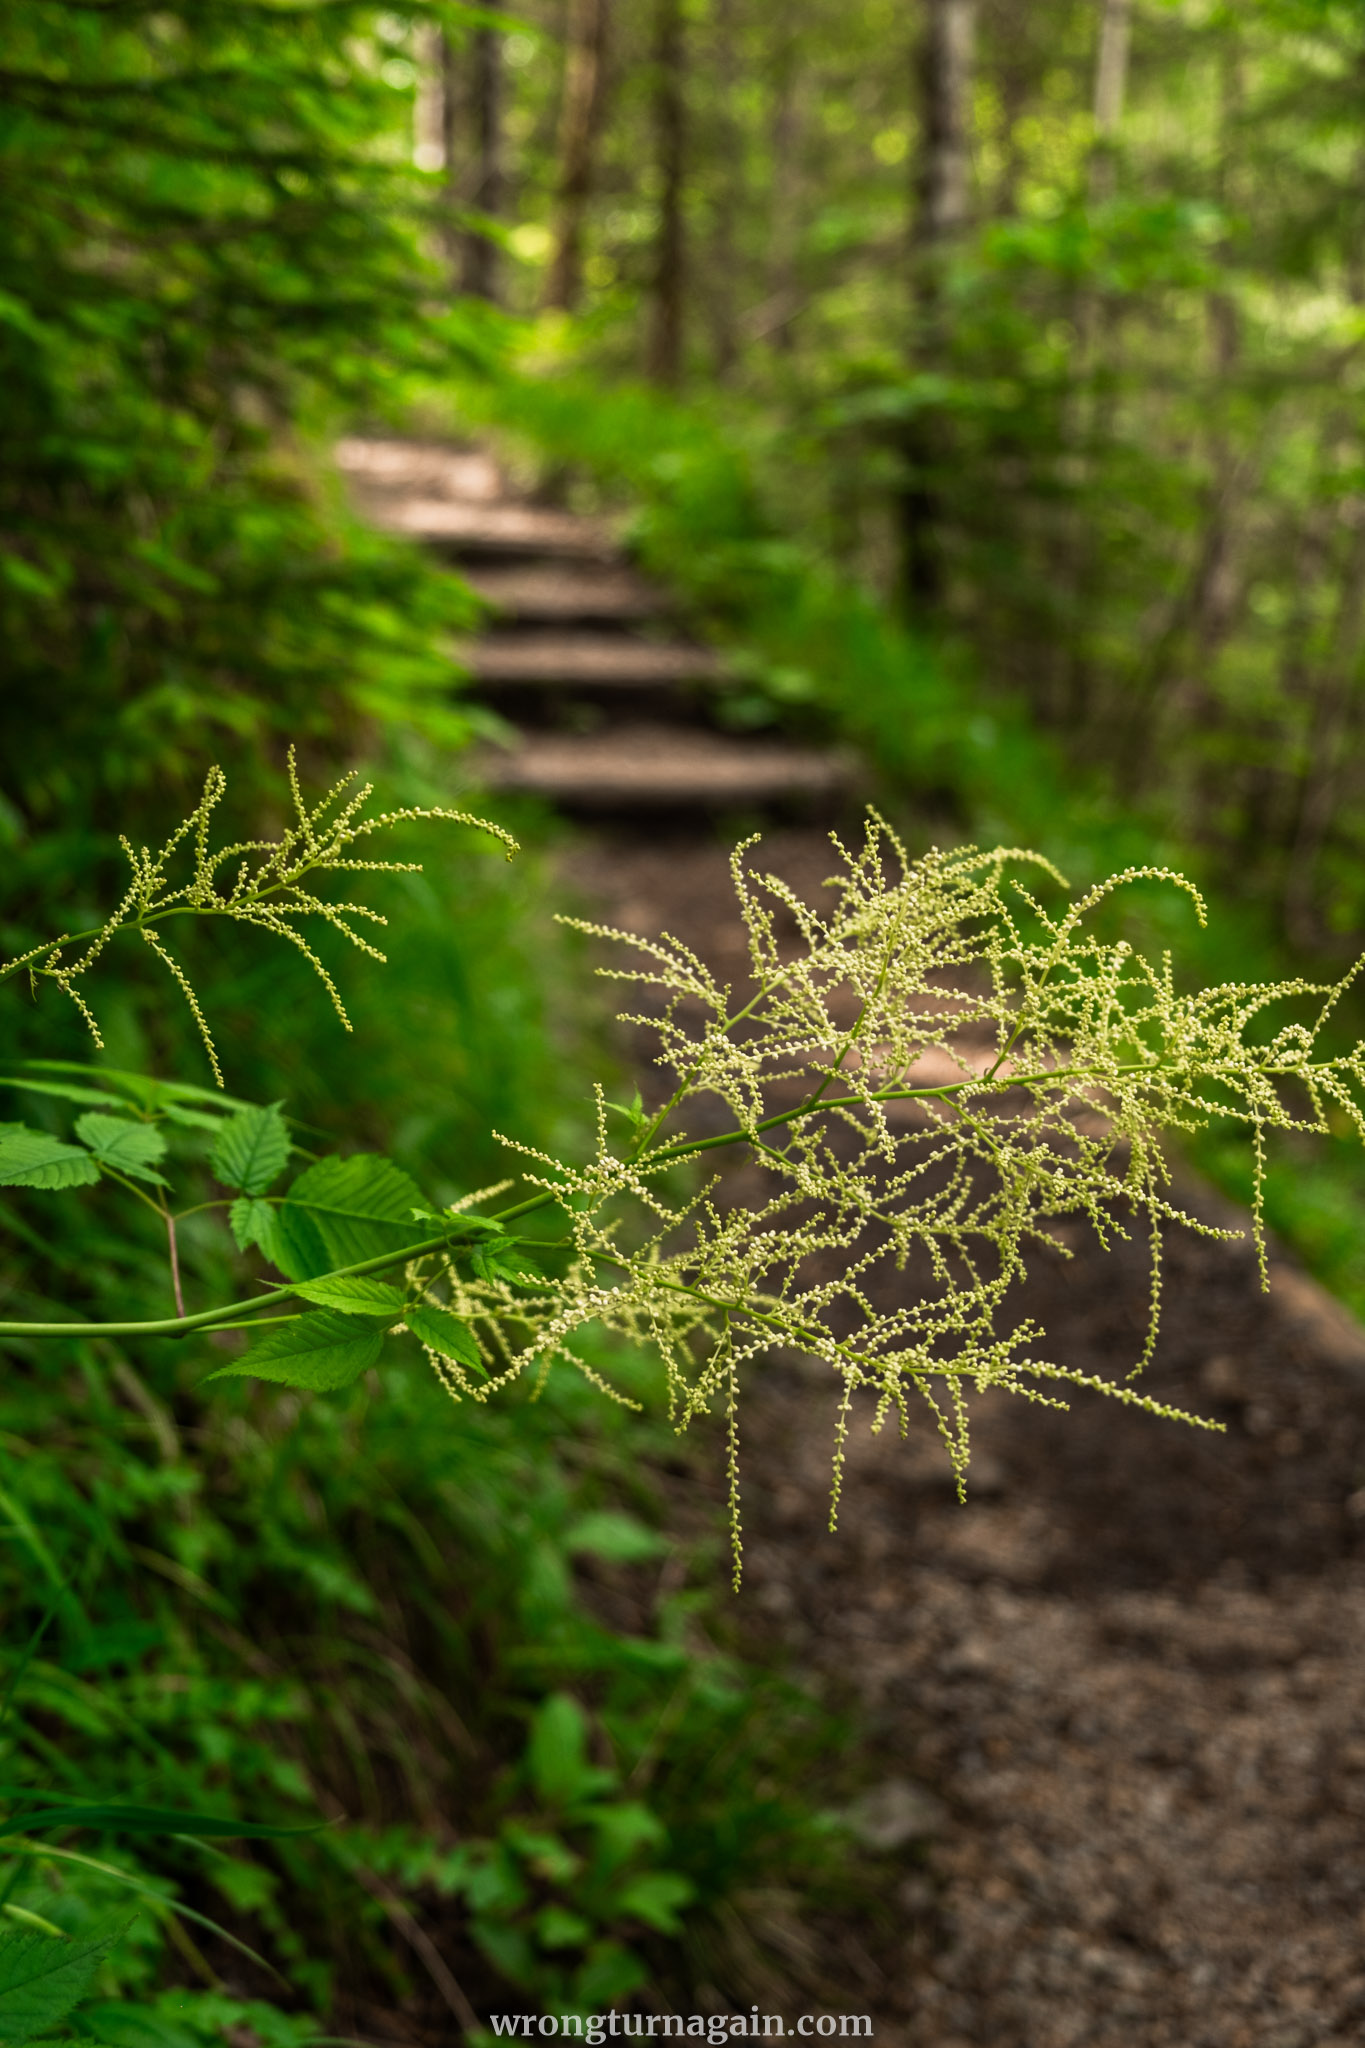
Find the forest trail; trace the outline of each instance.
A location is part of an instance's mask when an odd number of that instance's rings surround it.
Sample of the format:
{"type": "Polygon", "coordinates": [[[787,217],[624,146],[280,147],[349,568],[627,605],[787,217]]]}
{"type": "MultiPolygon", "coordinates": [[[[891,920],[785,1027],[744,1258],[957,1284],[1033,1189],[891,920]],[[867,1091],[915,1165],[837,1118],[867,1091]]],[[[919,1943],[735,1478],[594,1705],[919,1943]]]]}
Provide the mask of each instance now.
{"type": "MultiPolygon", "coordinates": [[[[862,1838],[886,1875],[892,1934],[845,1926],[820,1931],[803,1960],[786,1925],[766,1944],[761,1913],[751,1929],[751,1995],[772,2011],[797,1995],[876,2015],[876,2039],[910,2048],[1346,2048],[1365,2039],[1365,1335],[1289,1262],[1277,1259],[1267,1301],[1248,1245],[1185,1237],[1170,1242],[1162,1342],[1145,1390],[1223,1421],[1227,1434],[1212,1437],[1080,1395],[1068,1416],[1000,1398],[979,1403],[969,1505],[959,1506],[928,1422],[905,1442],[855,1426],[839,1534],[825,1533],[834,1405],[823,1371],[774,1365],[754,1391],[746,1424],[744,1633],[764,1637],[855,1716],[871,1789],[859,1806],[862,1838]]],[[[480,695],[515,716],[521,738],[495,765],[497,780],[596,816],[564,863],[566,883],[598,918],[649,933],[666,929],[730,974],[745,954],[722,847],[703,814],[838,798],[851,770],[799,748],[711,731],[706,722],[715,662],[683,640],[600,527],[511,498],[486,459],[371,441],[342,454],[376,516],[453,554],[503,622],[469,652],[480,695]]],[[[1140,1351],[1146,1308],[1146,1246],[1102,1252],[1078,1230],[1070,1258],[1041,1258],[1024,1304],[1071,1366],[1114,1378],[1140,1351]]],[[[767,835],[765,859],[805,894],[829,871],[823,834],[786,825],[767,835]]],[[[648,1098],[654,1080],[643,1036],[625,1042],[648,1098]]],[[[1222,1223],[1240,1221],[1197,1188],[1185,1203],[1222,1223]]]]}
{"type": "Polygon", "coordinates": [[[648,815],[828,802],[849,787],[852,764],[839,755],[715,729],[727,678],[717,655],[681,634],[666,598],[632,570],[606,524],[525,498],[487,453],[405,441],[355,438],[340,443],[337,457],[362,507],[381,527],[419,540],[459,565],[463,576],[491,608],[488,629],[459,653],[478,695],[516,729],[514,745],[486,750],[477,770],[486,784],[539,795],[567,809],[648,815]]]}

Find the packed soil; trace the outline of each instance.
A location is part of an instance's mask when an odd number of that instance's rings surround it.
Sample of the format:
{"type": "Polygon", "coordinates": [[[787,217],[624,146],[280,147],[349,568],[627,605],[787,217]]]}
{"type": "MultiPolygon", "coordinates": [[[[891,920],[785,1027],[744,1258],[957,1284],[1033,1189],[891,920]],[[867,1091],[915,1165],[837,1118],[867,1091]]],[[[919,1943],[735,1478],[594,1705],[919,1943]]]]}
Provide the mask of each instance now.
{"type": "MultiPolygon", "coordinates": [[[[928,1421],[907,1439],[855,1426],[838,1533],[827,1532],[834,1403],[824,1369],[774,1364],[754,1385],[746,1425],[743,1626],[853,1714],[868,1790],[857,1809],[868,1857],[890,1886],[896,1934],[852,1943],[846,2009],[874,2012],[878,2040],[928,2048],[1345,2048],[1365,2035],[1365,1339],[1281,1258],[1266,1298],[1249,1245],[1172,1235],[1160,1349],[1144,1390],[1223,1422],[1225,1434],[1192,1430],[1080,1393],[1064,1415],[999,1395],[977,1402],[970,1500],[959,1505],[928,1421]]],[[[729,974],[743,972],[744,945],[720,844],[618,834],[587,839],[564,861],[567,884],[596,917],[646,933],[669,930],[729,974]]],[[[1078,1229],[1071,1252],[1040,1257],[1022,1307],[1048,1330],[1050,1355],[1105,1379],[1119,1379],[1141,1351],[1148,1293],[1145,1243],[1104,1251],[1078,1229]]],[[[833,866],[822,836],[792,829],[765,842],[765,863],[812,889],[833,866]]],[[[637,1033],[625,1040],[647,1101],[660,1089],[637,1033]]],[[[1211,1220],[1236,1223],[1206,1190],[1185,1196],[1211,1220]]]]}

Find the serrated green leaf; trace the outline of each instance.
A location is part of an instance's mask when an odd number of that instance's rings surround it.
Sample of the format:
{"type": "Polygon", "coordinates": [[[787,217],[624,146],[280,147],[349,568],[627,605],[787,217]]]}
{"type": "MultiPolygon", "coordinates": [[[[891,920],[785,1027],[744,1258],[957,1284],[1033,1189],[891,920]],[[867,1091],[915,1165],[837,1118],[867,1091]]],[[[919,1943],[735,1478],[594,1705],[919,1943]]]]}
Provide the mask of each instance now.
{"type": "Polygon", "coordinates": [[[164,1178],[152,1169],[165,1157],[166,1142],[162,1133],[153,1126],[97,1111],[90,1111],[77,1118],[75,1128],[77,1135],[103,1165],[124,1174],[164,1186],[164,1178]]]}
{"type": "Polygon", "coordinates": [[[476,1276],[487,1281],[502,1281],[515,1285],[535,1285],[545,1277],[534,1262],[508,1237],[500,1237],[472,1252],[470,1262],[476,1276]]]}
{"type": "Polygon", "coordinates": [[[409,1329],[423,1344],[487,1377],[488,1373],[472,1331],[467,1323],[447,1309],[422,1305],[406,1311],[405,1320],[409,1329]]]}
{"type": "Polygon", "coordinates": [[[364,1278],[336,1277],[301,1283],[294,1290],[300,1297],[321,1307],[337,1309],[351,1315],[380,1318],[392,1324],[403,1313],[404,1297],[401,1290],[385,1282],[364,1278]]]}
{"type": "Polygon", "coordinates": [[[261,1196],[283,1169],[292,1150],[289,1134],[278,1103],[241,1110],[219,1127],[217,1139],[210,1153],[210,1167],[222,1184],[239,1189],[247,1196],[261,1196]]]}
{"type": "Polygon", "coordinates": [[[20,1124],[0,1124],[0,1185],[55,1190],[94,1183],[100,1176],[93,1156],[83,1148],[20,1124]]]}
{"type": "Polygon", "coordinates": [[[409,1176],[381,1155],[357,1154],[347,1158],[324,1159],[306,1169],[293,1183],[278,1213],[277,1265],[291,1280],[318,1279],[332,1270],[400,1249],[413,1241],[412,1208],[421,1204],[421,1193],[409,1176]]]}
{"type": "Polygon", "coordinates": [[[276,1238],[275,1209],[271,1203],[254,1197],[242,1196],[233,1202],[229,1210],[229,1225],[239,1250],[245,1251],[253,1244],[258,1245],[267,1258],[276,1263],[276,1238]]]}
{"type": "Polygon", "coordinates": [[[331,1391],[349,1386],[380,1357],[384,1333],[367,1320],[326,1309],[296,1318],[280,1319],[277,1326],[256,1335],[247,1355],[209,1375],[209,1381],[227,1377],[253,1377],[314,1391],[331,1391]]]}
{"type": "Polygon", "coordinates": [[[0,2039],[10,2048],[26,2043],[63,2017],[79,2002],[102,1960],[132,1921],[126,1920],[96,1936],[82,1940],[59,1940],[33,1929],[0,1928],[0,2039]]]}

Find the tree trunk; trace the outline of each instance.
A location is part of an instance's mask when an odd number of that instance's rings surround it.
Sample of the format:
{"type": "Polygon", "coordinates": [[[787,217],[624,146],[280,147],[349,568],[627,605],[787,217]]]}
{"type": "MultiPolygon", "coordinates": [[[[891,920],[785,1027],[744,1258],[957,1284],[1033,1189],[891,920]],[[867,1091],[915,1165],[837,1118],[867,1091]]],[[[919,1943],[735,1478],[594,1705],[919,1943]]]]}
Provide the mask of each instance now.
{"type": "Polygon", "coordinates": [[[441,33],[439,41],[440,77],[439,102],[439,140],[444,179],[443,237],[447,262],[453,288],[461,281],[464,238],[462,219],[464,209],[457,154],[459,122],[460,82],[455,50],[448,35],[441,33]]]}
{"type": "MultiPolygon", "coordinates": [[[[913,365],[922,371],[940,367],[947,351],[940,284],[943,259],[970,221],[970,113],[976,0],[927,0],[924,31],[917,58],[922,148],[916,170],[915,250],[913,268],[914,322],[913,365]]],[[[943,599],[945,580],[942,540],[943,511],[940,480],[949,457],[949,424],[927,406],[912,417],[899,438],[905,477],[899,496],[903,588],[912,610],[931,612],[943,599]]]]}
{"type": "MultiPolygon", "coordinates": [[[[467,189],[467,203],[475,212],[496,220],[503,207],[503,186],[501,118],[501,36],[491,28],[480,27],[471,39],[470,126],[474,157],[467,189]]],[[[462,284],[467,293],[495,302],[498,296],[498,246],[486,235],[471,227],[463,237],[462,284]]]]}
{"type": "Polygon", "coordinates": [[[763,311],[762,330],[780,349],[790,348],[792,319],[799,302],[796,262],[799,239],[799,115],[797,99],[797,40],[789,24],[781,33],[774,61],[771,133],[772,188],[767,275],[767,303],[763,311]]]}
{"type": "Polygon", "coordinates": [[[1095,141],[1088,170],[1092,202],[1112,197],[1115,179],[1115,152],[1126,100],[1131,24],[1131,0],[1102,0],[1094,80],[1093,112],[1095,127],[1095,141]]]}
{"type": "Polygon", "coordinates": [[[744,194],[744,132],[736,113],[735,74],[737,65],[734,0],[715,0],[713,15],[712,70],[717,111],[715,119],[715,198],[711,226],[707,292],[716,381],[725,382],[732,376],[738,359],[735,281],[737,240],[736,229],[744,194]]]}
{"type": "Polygon", "coordinates": [[[1094,99],[1094,117],[1097,136],[1106,143],[1116,136],[1121,125],[1126,96],[1130,39],[1130,0],[1101,0],[1102,7],[1095,76],[1094,99]]]}
{"type": "Polygon", "coordinates": [[[923,140],[919,165],[919,198],[918,237],[929,248],[957,236],[968,223],[970,208],[970,112],[976,0],[928,0],[924,35],[920,50],[920,101],[923,140]]]}
{"type": "Polygon", "coordinates": [[[546,306],[572,312],[579,302],[582,288],[582,247],[585,216],[595,180],[597,149],[605,113],[610,0],[570,0],[567,30],[566,66],[559,136],[559,168],[555,208],[554,247],[544,298],[546,306]]]}
{"type": "Polygon", "coordinates": [[[1306,948],[1320,946],[1323,935],[1315,888],[1319,863],[1331,832],[1347,762],[1349,732],[1359,690],[1362,643],[1365,639],[1365,514],[1353,503],[1346,514],[1350,531],[1330,649],[1316,687],[1308,743],[1308,762],[1302,781],[1296,826],[1286,878],[1285,919],[1290,941],[1306,948]]]}
{"type": "Polygon", "coordinates": [[[682,369],[685,250],[683,211],[685,158],[684,29],[681,0],[656,0],[654,66],[654,114],[660,208],[646,357],[647,374],[659,384],[677,384],[682,369]]]}

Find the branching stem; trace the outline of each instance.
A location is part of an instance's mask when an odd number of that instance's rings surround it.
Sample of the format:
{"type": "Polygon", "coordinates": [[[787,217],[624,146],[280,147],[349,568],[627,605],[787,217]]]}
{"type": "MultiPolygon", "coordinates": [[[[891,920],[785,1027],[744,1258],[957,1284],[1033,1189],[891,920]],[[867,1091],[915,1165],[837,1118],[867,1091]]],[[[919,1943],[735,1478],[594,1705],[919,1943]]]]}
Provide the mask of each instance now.
{"type": "MultiPolygon", "coordinates": [[[[997,1094],[1053,1086],[1078,1079],[1093,1083],[1098,1078],[1086,1070],[1055,1068],[1024,1075],[1012,1075],[989,1082],[975,1077],[921,1089],[893,1086],[860,1096],[822,1099],[817,1095],[792,1108],[756,1122],[751,1128],[738,1127],[705,1138],[680,1140],[647,1154],[636,1163],[647,1170],[669,1166],[707,1152],[750,1142],[761,1133],[807,1117],[865,1108],[871,1102],[951,1100],[969,1090],[997,1094]]],[[[175,1318],[122,1322],[57,1322],[0,1321],[0,1337],[180,1336],[233,1326],[295,1292],[291,1282],[273,1283],[266,1295],[193,1314],[178,1313],[175,1318]]],[[[445,1249],[462,1240],[450,1231],[316,1277],[330,1279],[376,1275],[445,1249]]],[[[559,1196],[548,1189],[501,1210],[488,1220],[502,1226],[557,1203],[559,1196]]],[[[1155,1077],[1163,1071],[1163,1063],[1150,1059],[1116,1065],[1114,1076],[1147,1073],[1155,1077]]],[[[119,1174],[113,1176],[163,1217],[167,1213],[119,1174]]],[[[1299,1078],[1318,1071],[1309,1065],[1284,1069],[1299,1078]]],[[[182,1308],[176,1271],[177,1306],[182,1308]]]]}

